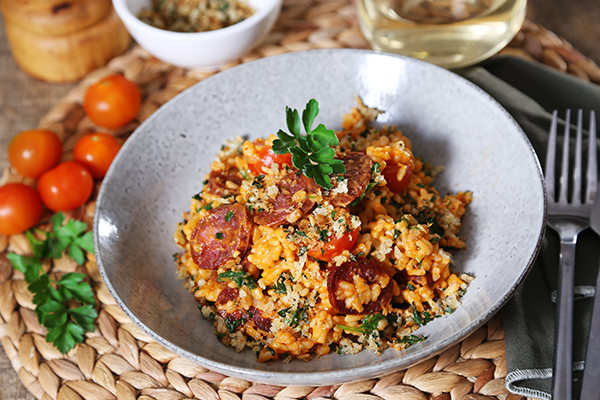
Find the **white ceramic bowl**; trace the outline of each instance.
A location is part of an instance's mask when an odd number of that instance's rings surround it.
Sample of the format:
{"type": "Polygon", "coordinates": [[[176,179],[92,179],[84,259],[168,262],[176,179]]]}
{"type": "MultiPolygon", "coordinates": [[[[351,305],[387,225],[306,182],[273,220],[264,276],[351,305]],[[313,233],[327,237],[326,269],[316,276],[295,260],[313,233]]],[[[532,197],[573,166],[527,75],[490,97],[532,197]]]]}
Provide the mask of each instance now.
{"type": "Polygon", "coordinates": [[[151,0],[112,0],[115,10],[132,36],[140,46],[159,59],[165,62],[178,67],[200,69],[209,71],[217,69],[223,65],[236,59],[244,54],[260,43],[274,26],[281,10],[282,0],[247,0],[249,5],[257,11],[245,20],[225,28],[206,32],[188,33],[174,32],[156,28],[141,21],[136,16],[143,7],[147,7],[151,4],[151,0]]]}
{"type": "Polygon", "coordinates": [[[125,143],[106,176],[97,201],[94,228],[96,252],[101,273],[112,295],[128,316],[158,342],[178,354],[216,371],[254,381],[274,384],[319,386],[375,377],[414,364],[445,350],[485,323],[505,303],[528,272],[538,252],[544,230],[546,205],[542,171],[532,146],[519,126],[497,102],[475,85],[444,69],[410,58],[358,50],[342,49],[292,53],[253,61],[216,74],[180,94],[152,115],[125,143]],[[267,136],[285,126],[285,106],[302,109],[310,98],[318,99],[320,112],[316,122],[339,130],[344,114],[354,107],[357,93],[366,104],[386,111],[376,120],[380,124],[397,124],[413,144],[414,154],[446,168],[434,184],[441,193],[471,190],[475,197],[463,219],[462,235],[466,237],[468,249],[454,252],[454,271],[471,273],[475,278],[455,313],[435,319],[415,333],[429,338],[400,352],[388,348],[380,357],[369,351],[343,356],[332,354],[307,362],[302,361],[258,363],[249,349],[239,353],[217,341],[211,323],[201,318],[194,298],[176,278],[172,254],[180,252],[172,237],[182,212],[189,209],[190,197],[201,189],[202,182],[223,142],[240,134],[252,138],[267,136]]]}

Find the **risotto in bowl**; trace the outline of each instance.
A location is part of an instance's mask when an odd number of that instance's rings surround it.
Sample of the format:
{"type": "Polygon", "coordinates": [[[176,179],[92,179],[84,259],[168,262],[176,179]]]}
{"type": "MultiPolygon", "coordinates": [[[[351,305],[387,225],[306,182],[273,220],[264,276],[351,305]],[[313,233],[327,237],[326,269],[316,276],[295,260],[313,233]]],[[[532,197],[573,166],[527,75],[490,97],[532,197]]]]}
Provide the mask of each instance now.
{"type": "Polygon", "coordinates": [[[376,377],[432,357],[468,335],[498,311],[528,272],[538,252],[545,222],[545,199],[541,169],[529,141],[513,119],[487,94],[458,76],[434,66],[403,57],[356,50],[325,50],[290,54],[255,61],[215,75],[182,93],[149,118],[128,140],[105,178],[98,200],[94,227],[99,268],[112,295],[130,318],[165,347],[212,370],[253,381],[289,385],[322,385],[376,377]]]}

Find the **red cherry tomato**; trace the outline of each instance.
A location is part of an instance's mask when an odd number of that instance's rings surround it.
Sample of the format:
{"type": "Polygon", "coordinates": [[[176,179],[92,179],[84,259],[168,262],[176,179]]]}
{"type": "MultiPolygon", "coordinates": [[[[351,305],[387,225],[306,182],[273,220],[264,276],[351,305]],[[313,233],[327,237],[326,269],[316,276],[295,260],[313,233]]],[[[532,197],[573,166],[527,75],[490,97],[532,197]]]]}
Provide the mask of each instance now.
{"type": "Polygon", "coordinates": [[[327,242],[322,243],[315,248],[308,250],[307,254],[317,259],[328,262],[345,250],[351,250],[353,247],[358,237],[359,229],[349,232],[338,238],[332,238],[327,242]]]}
{"type": "Polygon", "coordinates": [[[406,166],[407,168],[405,173],[402,179],[398,181],[397,175],[400,168],[400,164],[388,164],[385,168],[382,173],[387,183],[387,187],[395,193],[403,193],[408,187],[410,183],[412,175],[413,167],[412,162],[406,166]]]}
{"type": "Polygon", "coordinates": [[[248,166],[251,172],[255,175],[259,175],[264,174],[262,167],[270,168],[273,163],[281,165],[285,164],[292,165],[292,156],[288,153],[281,155],[276,154],[273,150],[271,146],[264,144],[263,140],[259,139],[252,143],[254,148],[252,150],[250,146],[244,146],[244,154],[248,163],[248,166]]]}
{"type": "Polygon", "coordinates": [[[22,232],[32,227],[38,220],[42,211],[42,207],[40,199],[35,190],[21,183],[11,183],[4,186],[0,187],[0,233],[7,235],[11,235],[22,232]]]}
{"type": "Polygon", "coordinates": [[[56,167],[45,173],[40,177],[37,183],[37,190],[45,206],[54,211],[68,211],[76,208],[84,204],[91,195],[93,187],[93,179],[91,174],[85,167],[78,163],[73,161],[68,161],[60,164],[56,167]]]}
{"type": "Polygon", "coordinates": [[[20,132],[11,139],[8,148],[8,157],[11,164],[22,176],[33,178],[37,178],[43,173],[57,165],[60,161],[62,153],[62,144],[58,136],[53,131],[42,129],[33,129],[20,132]]]}
{"type": "Polygon", "coordinates": [[[140,108],[141,102],[141,96],[137,85],[122,76],[117,74],[106,77],[95,84],[89,87],[85,95],[83,104],[85,113],[92,121],[101,126],[109,128],[117,128],[126,124],[135,118],[140,108]]]}
{"type": "Polygon", "coordinates": [[[78,162],[87,168],[94,178],[100,178],[104,177],[113,160],[120,149],[120,145],[116,138],[106,133],[92,133],[85,135],[78,140],[74,148],[73,153],[74,160],[78,162]]]}

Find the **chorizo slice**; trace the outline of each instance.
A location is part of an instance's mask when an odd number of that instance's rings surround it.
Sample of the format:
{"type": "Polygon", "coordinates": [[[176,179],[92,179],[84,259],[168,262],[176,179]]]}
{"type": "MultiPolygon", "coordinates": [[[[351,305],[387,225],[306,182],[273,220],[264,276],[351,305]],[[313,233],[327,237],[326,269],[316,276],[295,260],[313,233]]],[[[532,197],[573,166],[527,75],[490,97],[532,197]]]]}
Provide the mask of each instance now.
{"type": "Polygon", "coordinates": [[[235,300],[239,297],[239,290],[236,288],[232,288],[228,286],[225,286],[225,287],[218,295],[216,303],[221,304],[226,304],[230,301],[235,300]]]}
{"type": "Polygon", "coordinates": [[[251,306],[249,310],[251,315],[251,319],[254,324],[256,328],[260,329],[266,332],[270,332],[272,322],[270,318],[264,317],[261,310],[251,306]]]}
{"type": "Polygon", "coordinates": [[[330,203],[336,207],[346,207],[363,194],[371,180],[372,174],[371,170],[373,165],[373,161],[367,154],[359,152],[350,152],[344,154],[342,157],[346,171],[343,175],[346,180],[347,192],[341,193],[337,193],[335,189],[330,193],[334,193],[330,198],[330,203]]]}
{"type": "Polygon", "coordinates": [[[313,180],[306,177],[295,172],[288,172],[278,183],[279,193],[275,198],[268,201],[269,208],[258,212],[254,217],[254,222],[260,225],[273,226],[277,226],[286,222],[288,217],[297,210],[300,210],[303,215],[311,209],[315,203],[308,196],[315,193],[319,190],[319,186],[313,180]],[[293,196],[300,191],[305,191],[307,196],[298,201],[294,201],[293,196]]]}
{"type": "Polygon", "coordinates": [[[370,260],[362,258],[355,261],[348,261],[337,267],[331,268],[328,274],[327,281],[329,300],[333,308],[338,312],[342,314],[353,315],[372,314],[382,310],[385,305],[391,300],[393,294],[394,286],[392,280],[383,267],[370,260]],[[360,294],[355,285],[355,276],[362,278],[369,287],[378,283],[380,290],[379,294],[376,299],[371,299],[367,302],[362,302],[360,294]],[[357,301],[361,302],[362,310],[357,309],[356,307],[348,306],[346,300],[350,300],[353,303],[357,301]],[[348,284],[355,288],[348,291],[348,284]],[[383,282],[385,286],[381,287],[383,282]]]}
{"type": "Polygon", "coordinates": [[[236,310],[230,313],[224,310],[219,310],[219,315],[225,319],[228,328],[231,334],[232,333],[242,328],[246,323],[251,321],[255,327],[266,332],[270,331],[272,322],[270,318],[263,317],[261,310],[251,306],[248,311],[241,309],[236,310]]]}
{"type": "Polygon", "coordinates": [[[206,186],[206,190],[210,193],[217,196],[222,197],[233,195],[238,195],[240,191],[239,187],[242,183],[243,179],[237,167],[232,167],[224,171],[211,171],[208,176],[206,186]],[[228,186],[227,182],[233,182],[237,188],[233,188],[232,185],[228,186]]]}
{"type": "Polygon", "coordinates": [[[202,269],[217,269],[226,262],[238,255],[243,256],[249,245],[251,230],[251,224],[244,206],[236,203],[222,205],[207,211],[206,215],[199,219],[192,233],[190,246],[193,261],[202,269]]]}

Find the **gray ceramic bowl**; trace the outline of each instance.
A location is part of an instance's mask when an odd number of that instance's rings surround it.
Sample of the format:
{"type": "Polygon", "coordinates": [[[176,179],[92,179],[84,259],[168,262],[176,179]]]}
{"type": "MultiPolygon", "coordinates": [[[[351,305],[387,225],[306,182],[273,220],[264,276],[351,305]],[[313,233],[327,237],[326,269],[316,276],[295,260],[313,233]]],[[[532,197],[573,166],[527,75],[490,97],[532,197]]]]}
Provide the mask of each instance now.
{"type": "Polygon", "coordinates": [[[180,94],[144,122],[125,144],[107,174],[97,201],[94,229],[97,257],[102,275],[112,295],[129,317],[154,339],[176,353],[213,370],[252,381],[288,385],[324,385],[374,377],[409,366],[438,353],[467,336],[500,309],[527,274],[539,250],[545,223],[545,193],[541,169],[532,147],[521,129],[503,108],[481,89],[452,73],[418,60],[358,50],[316,50],[261,59],[217,74],[180,94]],[[176,278],[172,254],[179,251],[171,238],[182,211],[189,209],[190,197],[200,190],[211,161],[225,140],[234,136],[263,137],[285,127],[285,105],[301,109],[311,97],[320,102],[319,121],[332,128],[340,128],[343,114],[350,110],[358,93],[366,104],[387,111],[376,121],[381,124],[397,124],[412,141],[415,154],[447,168],[435,185],[441,193],[471,190],[475,196],[464,219],[463,235],[467,238],[468,250],[454,252],[454,270],[475,276],[459,309],[451,315],[434,320],[416,333],[429,336],[427,340],[399,353],[391,349],[378,356],[368,350],[352,356],[329,355],[312,361],[258,363],[249,350],[238,354],[218,341],[209,322],[202,319],[192,296],[176,278]]]}

